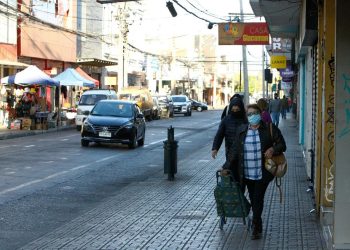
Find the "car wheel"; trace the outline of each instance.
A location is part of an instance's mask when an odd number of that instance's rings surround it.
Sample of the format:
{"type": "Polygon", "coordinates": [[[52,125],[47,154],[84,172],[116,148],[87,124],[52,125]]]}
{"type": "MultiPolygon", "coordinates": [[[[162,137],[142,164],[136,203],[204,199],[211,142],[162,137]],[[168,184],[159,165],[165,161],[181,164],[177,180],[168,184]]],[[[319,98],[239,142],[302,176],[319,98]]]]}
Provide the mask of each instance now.
{"type": "Polygon", "coordinates": [[[137,142],[138,146],[143,146],[144,145],[145,135],[145,130],[143,133],[143,137],[139,140],[137,142]]]}
{"type": "Polygon", "coordinates": [[[170,114],[170,117],[174,117],[174,113],[173,110],[170,114]]]}
{"type": "Polygon", "coordinates": [[[133,134],[132,140],[131,138],[130,141],[128,145],[129,148],[131,149],[135,149],[137,146],[137,139],[136,137],[137,133],[136,130],[133,134]]]}
{"type": "Polygon", "coordinates": [[[189,114],[190,117],[192,115],[192,111],[190,109],[189,114]]]}
{"type": "Polygon", "coordinates": [[[81,146],[86,147],[90,146],[89,145],[89,141],[82,139],[81,140],[81,146]]]}
{"type": "Polygon", "coordinates": [[[198,107],[197,110],[197,111],[202,112],[203,108],[202,110],[202,107],[198,107]]]}
{"type": "Polygon", "coordinates": [[[77,125],[76,128],[77,131],[81,131],[81,127],[83,127],[81,125],[77,125]]]}

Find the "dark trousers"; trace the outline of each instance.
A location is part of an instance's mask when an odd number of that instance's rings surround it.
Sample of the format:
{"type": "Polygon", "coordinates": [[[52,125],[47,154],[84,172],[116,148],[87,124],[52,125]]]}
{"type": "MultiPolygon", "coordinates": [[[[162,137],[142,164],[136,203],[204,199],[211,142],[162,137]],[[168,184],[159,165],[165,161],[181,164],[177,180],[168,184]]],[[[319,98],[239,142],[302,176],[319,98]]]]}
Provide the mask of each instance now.
{"type": "Polygon", "coordinates": [[[269,184],[269,182],[264,182],[261,180],[254,180],[244,179],[244,182],[247,187],[251,204],[252,205],[253,217],[253,223],[258,225],[261,226],[262,224],[262,219],[261,217],[264,205],[264,196],[267,188],[269,184]]]}

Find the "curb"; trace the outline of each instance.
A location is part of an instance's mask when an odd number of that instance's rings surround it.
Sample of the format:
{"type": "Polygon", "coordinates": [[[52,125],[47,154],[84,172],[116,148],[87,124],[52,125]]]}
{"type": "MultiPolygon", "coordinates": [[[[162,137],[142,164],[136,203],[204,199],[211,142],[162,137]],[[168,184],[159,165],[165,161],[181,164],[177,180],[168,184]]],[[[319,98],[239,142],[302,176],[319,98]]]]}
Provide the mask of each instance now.
{"type": "Polygon", "coordinates": [[[29,130],[25,131],[21,130],[15,132],[8,129],[8,132],[0,132],[0,140],[4,140],[18,138],[23,137],[36,135],[55,132],[68,130],[75,129],[75,125],[71,125],[69,126],[60,127],[56,128],[52,128],[47,130],[29,130]]]}

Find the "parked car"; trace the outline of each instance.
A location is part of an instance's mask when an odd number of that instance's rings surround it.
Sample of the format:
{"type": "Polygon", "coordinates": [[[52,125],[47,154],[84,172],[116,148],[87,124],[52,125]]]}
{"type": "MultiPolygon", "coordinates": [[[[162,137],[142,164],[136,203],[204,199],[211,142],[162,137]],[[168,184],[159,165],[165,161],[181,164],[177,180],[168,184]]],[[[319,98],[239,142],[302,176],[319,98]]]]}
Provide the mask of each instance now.
{"type": "Polygon", "coordinates": [[[152,115],[152,119],[156,120],[159,119],[160,119],[161,115],[161,108],[159,104],[158,98],[155,96],[152,97],[153,101],[152,115]]]}
{"type": "Polygon", "coordinates": [[[144,144],[146,127],[145,122],[145,118],[137,104],[135,102],[116,100],[102,100],[104,101],[99,101],[91,111],[89,115],[85,120],[82,126],[81,135],[81,145],[86,148],[90,142],[105,143],[118,143],[127,144],[129,148],[135,148],[144,144]]]}
{"type": "Polygon", "coordinates": [[[207,104],[194,100],[191,100],[191,103],[192,109],[197,111],[202,112],[204,110],[208,110],[208,108],[207,104]]]}
{"type": "Polygon", "coordinates": [[[77,109],[77,113],[75,118],[75,122],[77,130],[80,131],[84,120],[85,120],[87,116],[97,102],[101,100],[110,99],[117,99],[117,95],[115,91],[113,90],[88,90],[83,93],[80,98],[79,101],[77,109]]]}
{"type": "Polygon", "coordinates": [[[158,96],[157,96],[160,108],[161,108],[161,117],[167,117],[165,118],[173,117],[174,113],[174,109],[173,102],[170,96],[164,95],[160,95],[158,96]]]}
{"type": "Polygon", "coordinates": [[[177,114],[183,114],[186,116],[191,116],[191,102],[187,96],[183,95],[172,95],[171,97],[173,101],[174,109],[174,113],[177,114]]]}

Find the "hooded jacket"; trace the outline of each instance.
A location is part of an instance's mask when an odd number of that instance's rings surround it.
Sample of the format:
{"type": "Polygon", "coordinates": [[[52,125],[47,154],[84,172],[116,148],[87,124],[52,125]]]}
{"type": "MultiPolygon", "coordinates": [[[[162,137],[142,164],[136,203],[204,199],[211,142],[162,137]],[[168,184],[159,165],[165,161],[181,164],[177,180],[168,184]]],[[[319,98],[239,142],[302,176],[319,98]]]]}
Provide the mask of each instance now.
{"type": "Polygon", "coordinates": [[[212,150],[219,150],[223,141],[224,137],[225,139],[225,153],[227,153],[229,149],[235,138],[237,127],[243,124],[247,124],[247,120],[245,112],[244,104],[241,98],[237,97],[236,97],[231,100],[231,101],[229,105],[229,114],[222,119],[221,121],[213,142],[212,150]],[[231,111],[232,107],[233,106],[239,106],[241,111],[240,111],[238,115],[231,111]]]}

